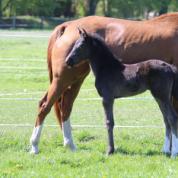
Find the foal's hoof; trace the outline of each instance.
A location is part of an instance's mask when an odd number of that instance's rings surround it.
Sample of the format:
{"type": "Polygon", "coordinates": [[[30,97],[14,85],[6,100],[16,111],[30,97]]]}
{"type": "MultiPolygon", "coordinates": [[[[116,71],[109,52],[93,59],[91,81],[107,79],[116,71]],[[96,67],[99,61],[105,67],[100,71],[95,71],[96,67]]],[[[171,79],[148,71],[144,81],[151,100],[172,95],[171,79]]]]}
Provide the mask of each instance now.
{"type": "Polygon", "coordinates": [[[165,145],[162,150],[162,153],[168,156],[172,155],[171,154],[171,151],[170,146],[165,145]]]}
{"type": "Polygon", "coordinates": [[[167,156],[170,156],[171,155],[171,151],[167,151],[163,150],[162,153],[167,156]]]}
{"type": "Polygon", "coordinates": [[[163,152],[163,153],[166,157],[170,157],[171,155],[171,153],[169,152],[163,152]]]}
{"type": "Polygon", "coordinates": [[[77,149],[74,143],[66,142],[68,143],[64,143],[64,147],[68,148],[72,151],[75,152],[77,149]]]}
{"type": "Polygon", "coordinates": [[[164,155],[168,157],[172,156],[171,155],[171,153],[169,152],[163,152],[164,155]]]}
{"type": "Polygon", "coordinates": [[[34,155],[39,153],[39,150],[37,146],[33,146],[33,144],[30,151],[30,154],[34,155]]]}
{"type": "Polygon", "coordinates": [[[114,148],[110,149],[107,151],[107,154],[108,156],[113,154],[114,152],[114,148]]]}
{"type": "Polygon", "coordinates": [[[172,159],[176,159],[178,157],[178,153],[176,152],[177,153],[172,153],[171,156],[172,159]]]}

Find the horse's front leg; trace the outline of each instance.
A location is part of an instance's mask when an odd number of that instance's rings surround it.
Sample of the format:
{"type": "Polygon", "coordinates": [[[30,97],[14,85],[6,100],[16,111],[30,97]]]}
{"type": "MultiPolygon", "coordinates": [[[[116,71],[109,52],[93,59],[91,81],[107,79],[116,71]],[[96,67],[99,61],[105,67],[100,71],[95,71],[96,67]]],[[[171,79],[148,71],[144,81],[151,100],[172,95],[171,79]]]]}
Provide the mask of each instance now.
{"type": "Polygon", "coordinates": [[[114,151],[114,146],[113,131],[114,124],[113,111],[113,107],[114,99],[111,99],[103,98],[103,105],[105,113],[106,127],[107,127],[108,135],[108,149],[107,154],[109,155],[113,153],[114,151]]]}

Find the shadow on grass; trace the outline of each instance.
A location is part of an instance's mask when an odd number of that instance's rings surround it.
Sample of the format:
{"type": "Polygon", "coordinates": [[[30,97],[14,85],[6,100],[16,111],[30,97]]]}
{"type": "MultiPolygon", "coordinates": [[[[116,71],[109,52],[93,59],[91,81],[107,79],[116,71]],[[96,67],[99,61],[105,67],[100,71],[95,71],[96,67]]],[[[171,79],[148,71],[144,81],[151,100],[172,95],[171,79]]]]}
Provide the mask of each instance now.
{"type": "Polygon", "coordinates": [[[81,146],[77,149],[79,150],[88,151],[92,151],[92,148],[82,145],[83,146],[79,145],[81,146]]]}
{"type": "Polygon", "coordinates": [[[140,152],[136,151],[131,151],[121,148],[117,148],[115,151],[116,154],[118,154],[118,153],[123,155],[136,156],[136,155],[143,156],[159,156],[164,154],[160,151],[150,150],[146,151],[148,152],[144,152],[138,151],[140,152]]]}

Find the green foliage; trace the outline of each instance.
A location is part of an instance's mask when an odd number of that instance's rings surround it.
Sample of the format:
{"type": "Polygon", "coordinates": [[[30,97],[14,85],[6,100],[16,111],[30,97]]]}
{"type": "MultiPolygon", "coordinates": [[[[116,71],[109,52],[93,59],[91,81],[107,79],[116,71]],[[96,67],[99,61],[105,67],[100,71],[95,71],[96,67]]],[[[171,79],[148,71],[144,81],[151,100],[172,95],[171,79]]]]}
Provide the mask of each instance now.
{"type": "Polygon", "coordinates": [[[151,11],[155,11],[159,14],[165,13],[169,11],[174,11],[178,10],[178,0],[161,0],[157,1],[153,0],[84,0],[86,1],[80,0],[0,0],[0,16],[26,15],[41,16],[74,17],[90,15],[96,14],[108,16],[121,17],[128,18],[135,17],[139,18],[144,16],[151,11]]]}
{"type": "MultiPolygon", "coordinates": [[[[2,10],[3,12],[3,14],[7,16],[16,15],[24,15],[43,16],[53,16],[57,15],[60,16],[64,14],[65,14],[66,8],[68,8],[67,5],[69,5],[71,1],[72,0],[15,0],[17,1],[11,0],[1,0],[2,4],[1,12],[2,10]]],[[[69,11],[72,9],[68,9],[69,11]]]]}
{"type": "Polygon", "coordinates": [[[168,10],[172,11],[173,9],[174,11],[178,9],[177,0],[162,0],[158,1],[152,0],[114,0],[108,0],[108,5],[109,3],[111,7],[108,10],[111,12],[106,12],[110,15],[108,16],[121,17],[127,18],[138,17],[143,18],[147,12],[148,13],[154,11],[160,14],[163,13],[167,13],[168,10]]]}

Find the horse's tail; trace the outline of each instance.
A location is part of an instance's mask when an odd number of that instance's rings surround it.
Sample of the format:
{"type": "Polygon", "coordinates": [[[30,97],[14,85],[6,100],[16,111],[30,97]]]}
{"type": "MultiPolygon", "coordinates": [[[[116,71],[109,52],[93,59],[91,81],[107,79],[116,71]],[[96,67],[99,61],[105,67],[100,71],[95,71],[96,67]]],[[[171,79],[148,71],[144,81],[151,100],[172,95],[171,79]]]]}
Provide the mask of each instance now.
{"type": "MultiPolygon", "coordinates": [[[[64,32],[66,27],[65,24],[64,24],[57,26],[50,37],[48,46],[47,55],[47,62],[48,66],[49,78],[51,84],[53,79],[52,68],[52,52],[54,44],[58,37],[59,38],[61,37],[64,32]]],[[[60,112],[59,103],[57,100],[54,104],[54,107],[55,113],[59,121],[61,127],[61,116],[60,112]]]]}
{"type": "Polygon", "coordinates": [[[52,64],[51,59],[53,47],[56,40],[58,38],[64,33],[66,26],[64,25],[60,25],[58,26],[57,26],[51,35],[49,40],[47,54],[47,60],[48,68],[50,83],[51,83],[53,78],[52,77],[52,64]]]}
{"type": "Polygon", "coordinates": [[[175,75],[174,81],[172,94],[175,99],[178,100],[178,69],[175,67],[174,73],[175,75]]]}

